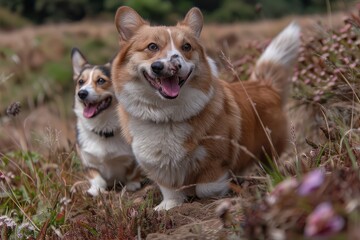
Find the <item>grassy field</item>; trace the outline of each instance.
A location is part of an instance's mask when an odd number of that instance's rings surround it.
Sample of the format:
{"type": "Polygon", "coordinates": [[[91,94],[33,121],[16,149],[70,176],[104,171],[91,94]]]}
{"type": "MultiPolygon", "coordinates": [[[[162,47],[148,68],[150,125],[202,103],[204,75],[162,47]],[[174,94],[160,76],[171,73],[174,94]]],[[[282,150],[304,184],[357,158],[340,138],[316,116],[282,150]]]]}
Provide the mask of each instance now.
{"type": "MultiPolygon", "coordinates": [[[[296,17],[303,29],[303,43],[293,80],[293,87],[288,110],[291,121],[291,132],[288,151],[279,159],[274,158],[274,170],[268,170],[256,165],[242,176],[236,176],[230,184],[233,193],[222,199],[191,199],[182,206],[166,212],[156,212],[152,210],[161,200],[161,195],[156,186],[147,180],[143,181],[143,188],[134,194],[117,189],[94,199],[83,194],[87,184],[81,171],[82,167],[74,148],[74,117],[72,110],[74,88],[71,75],[70,50],[75,46],[81,49],[92,63],[106,63],[117,51],[118,38],[114,24],[106,22],[88,22],[30,27],[10,32],[0,32],[0,239],[168,239],[170,234],[173,239],[296,239],[324,237],[328,239],[358,239],[360,219],[360,149],[359,145],[360,113],[359,79],[360,73],[360,18],[357,12],[318,16],[296,17]]],[[[210,55],[217,61],[223,78],[236,81],[247,79],[255,61],[271,38],[295,17],[284,18],[286,19],[229,25],[210,25],[205,27],[202,37],[210,55]]]]}

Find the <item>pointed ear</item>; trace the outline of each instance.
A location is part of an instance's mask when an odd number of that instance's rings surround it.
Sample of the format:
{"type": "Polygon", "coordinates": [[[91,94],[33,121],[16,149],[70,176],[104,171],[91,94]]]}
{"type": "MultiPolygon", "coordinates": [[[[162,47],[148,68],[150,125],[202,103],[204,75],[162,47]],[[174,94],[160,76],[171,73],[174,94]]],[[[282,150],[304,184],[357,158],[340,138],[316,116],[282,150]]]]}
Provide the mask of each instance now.
{"type": "Polygon", "coordinates": [[[71,54],[72,64],[73,68],[73,72],[74,76],[78,76],[80,74],[81,70],[84,66],[84,65],[88,63],[86,59],[79,50],[80,49],[74,48],[73,47],[71,54]]]}
{"type": "Polygon", "coordinates": [[[180,24],[183,25],[190,27],[195,34],[196,37],[199,38],[202,30],[203,24],[203,16],[199,8],[194,7],[189,10],[184,19],[180,24]]]}
{"type": "Polygon", "coordinates": [[[120,35],[122,39],[122,40],[126,41],[130,39],[135,33],[139,28],[145,24],[148,24],[136,11],[131,8],[126,6],[121,6],[123,7],[119,7],[116,13],[115,20],[115,24],[120,35]]]}

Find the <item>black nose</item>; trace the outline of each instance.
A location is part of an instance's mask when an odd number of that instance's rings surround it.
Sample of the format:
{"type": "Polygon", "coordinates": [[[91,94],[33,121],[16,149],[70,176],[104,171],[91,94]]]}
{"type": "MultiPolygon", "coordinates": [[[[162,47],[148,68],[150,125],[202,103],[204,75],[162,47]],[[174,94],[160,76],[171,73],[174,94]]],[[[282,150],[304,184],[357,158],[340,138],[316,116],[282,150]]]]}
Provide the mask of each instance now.
{"type": "Polygon", "coordinates": [[[161,61],[157,61],[153,63],[152,62],[151,67],[153,72],[157,74],[158,74],[164,69],[164,65],[161,61]]]}
{"type": "Polygon", "coordinates": [[[80,90],[78,93],[79,98],[83,100],[88,96],[88,91],[86,90],[80,90]]]}

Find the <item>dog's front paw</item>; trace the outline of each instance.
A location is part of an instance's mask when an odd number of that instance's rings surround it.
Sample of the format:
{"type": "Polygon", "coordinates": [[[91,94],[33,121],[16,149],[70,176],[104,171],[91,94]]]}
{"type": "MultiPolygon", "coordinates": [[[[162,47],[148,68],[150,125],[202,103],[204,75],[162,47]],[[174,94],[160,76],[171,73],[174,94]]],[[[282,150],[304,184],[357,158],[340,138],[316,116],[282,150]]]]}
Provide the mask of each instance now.
{"type": "Polygon", "coordinates": [[[100,193],[104,193],[106,192],[105,188],[103,188],[96,186],[92,185],[86,192],[88,192],[86,193],[93,197],[97,197],[100,193]]]}
{"type": "Polygon", "coordinates": [[[168,210],[177,206],[180,206],[183,202],[183,200],[181,199],[170,199],[168,200],[163,200],[159,205],[154,208],[154,210],[159,211],[164,210],[168,210]]]}
{"type": "Polygon", "coordinates": [[[140,182],[131,181],[125,184],[125,186],[127,191],[133,192],[141,188],[141,186],[140,182]]]}

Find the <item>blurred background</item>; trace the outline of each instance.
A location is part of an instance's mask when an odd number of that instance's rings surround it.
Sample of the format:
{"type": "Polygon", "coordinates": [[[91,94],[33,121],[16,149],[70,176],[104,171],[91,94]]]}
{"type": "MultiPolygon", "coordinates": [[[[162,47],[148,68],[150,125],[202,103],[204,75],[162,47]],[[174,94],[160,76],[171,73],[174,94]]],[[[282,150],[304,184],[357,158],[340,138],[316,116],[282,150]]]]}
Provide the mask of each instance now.
{"type": "Polygon", "coordinates": [[[186,13],[193,6],[199,7],[203,11],[206,21],[210,22],[225,23],[247,20],[247,21],[258,20],[264,18],[277,18],[292,14],[301,15],[306,14],[323,13],[327,11],[330,3],[333,10],[347,9],[352,1],[348,0],[306,0],[278,0],[274,1],[268,0],[175,0],[55,0],[51,1],[47,0],[0,0],[1,13],[0,22],[0,27],[4,29],[12,29],[30,24],[42,24],[52,22],[69,22],[80,21],[86,19],[92,20],[99,19],[112,19],[117,8],[121,5],[128,5],[136,10],[144,17],[156,22],[166,24],[173,23],[186,13]]]}
{"type": "Polygon", "coordinates": [[[59,147],[68,149],[73,147],[74,137],[74,116],[72,112],[74,89],[70,56],[71,48],[77,46],[92,64],[102,64],[110,60],[118,50],[118,37],[113,21],[116,10],[120,5],[128,5],[138,11],[141,16],[158,24],[173,24],[184,16],[191,7],[198,6],[203,12],[206,23],[202,37],[209,54],[216,60],[224,76],[232,74],[223,67],[223,54],[231,59],[238,68],[242,78],[245,79],[252,66],[252,59],[258,56],[271,38],[295,18],[304,28],[304,36],[311,35],[318,24],[329,27],[340,24],[345,14],[354,7],[354,1],[345,0],[205,0],[49,0],[0,0],[0,153],[20,148],[51,152],[55,144],[59,147]],[[6,113],[11,103],[19,103],[21,110],[19,115],[14,117],[6,113]]]}

